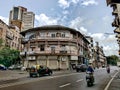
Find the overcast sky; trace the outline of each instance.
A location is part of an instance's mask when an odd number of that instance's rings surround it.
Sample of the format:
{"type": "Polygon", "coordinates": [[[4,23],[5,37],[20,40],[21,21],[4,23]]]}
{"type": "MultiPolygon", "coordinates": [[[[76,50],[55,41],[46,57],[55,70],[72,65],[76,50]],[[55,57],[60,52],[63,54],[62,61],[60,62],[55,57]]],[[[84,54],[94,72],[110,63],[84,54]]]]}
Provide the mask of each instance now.
{"type": "Polygon", "coordinates": [[[111,26],[112,21],[113,23],[114,16],[112,16],[112,11],[113,11],[111,7],[106,5],[106,0],[0,0],[0,19],[2,19],[7,25],[8,23],[9,13],[11,9],[15,6],[22,6],[27,8],[29,12],[30,11],[31,11],[35,13],[35,27],[41,26],[44,25],[55,25],[57,24],[62,25],[73,28],[77,30],[86,35],[89,35],[93,37],[94,38],[94,42],[97,41],[98,41],[100,46],[103,46],[104,52],[106,56],[111,55],[118,55],[118,45],[116,41],[115,34],[113,34],[109,35],[104,33],[114,33],[113,31],[115,28],[111,26]]]}

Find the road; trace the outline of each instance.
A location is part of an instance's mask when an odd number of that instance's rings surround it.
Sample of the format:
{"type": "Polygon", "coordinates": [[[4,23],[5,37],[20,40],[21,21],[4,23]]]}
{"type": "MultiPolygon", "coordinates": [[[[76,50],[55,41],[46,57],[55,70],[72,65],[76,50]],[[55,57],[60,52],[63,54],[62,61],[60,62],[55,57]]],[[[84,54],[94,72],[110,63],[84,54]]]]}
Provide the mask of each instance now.
{"type": "Polygon", "coordinates": [[[74,72],[55,74],[51,76],[47,76],[36,78],[32,78],[26,77],[16,81],[14,81],[7,83],[1,83],[0,88],[0,90],[104,90],[105,87],[111,78],[114,74],[116,70],[114,69],[112,69],[110,74],[107,74],[106,69],[99,69],[95,70],[95,82],[94,86],[90,87],[87,87],[85,79],[85,74],[84,72],[80,72],[78,73],[74,72]]]}

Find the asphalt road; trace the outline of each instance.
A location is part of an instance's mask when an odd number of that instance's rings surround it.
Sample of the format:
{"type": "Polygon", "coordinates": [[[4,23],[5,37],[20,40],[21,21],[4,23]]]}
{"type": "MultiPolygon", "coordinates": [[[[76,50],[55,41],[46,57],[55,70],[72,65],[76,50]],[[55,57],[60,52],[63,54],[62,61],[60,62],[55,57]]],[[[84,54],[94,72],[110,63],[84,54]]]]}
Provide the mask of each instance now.
{"type": "Polygon", "coordinates": [[[95,82],[94,86],[91,87],[87,87],[85,77],[85,73],[81,72],[78,73],[74,72],[56,74],[52,76],[47,76],[36,78],[31,78],[27,77],[23,79],[23,78],[19,80],[9,83],[1,84],[0,86],[0,90],[104,90],[105,87],[111,78],[114,74],[115,73],[115,69],[112,69],[110,74],[107,74],[106,69],[97,69],[99,70],[95,70],[95,75],[94,73],[95,78],[95,82]]]}

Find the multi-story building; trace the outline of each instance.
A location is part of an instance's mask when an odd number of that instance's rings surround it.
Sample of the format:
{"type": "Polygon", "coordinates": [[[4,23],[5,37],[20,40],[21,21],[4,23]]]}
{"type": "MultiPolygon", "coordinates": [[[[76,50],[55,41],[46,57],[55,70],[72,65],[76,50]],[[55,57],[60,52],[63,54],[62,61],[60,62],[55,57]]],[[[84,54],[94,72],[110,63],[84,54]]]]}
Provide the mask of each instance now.
{"type": "Polygon", "coordinates": [[[93,38],[89,36],[86,36],[86,39],[90,42],[89,47],[89,54],[90,52],[89,56],[90,54],[89,58],[89,60],[90,58],[89,63],[93,64],[94,67],[95,58],[94,57],[94,47],[93,42],[93,38]]]}
{"type": "Polygon", "coordinates": [[[19,29],[15,26],[9,26],[1,20],[0,21],[0,39],[2,39],[3,43],[2,42],[3,45],[1,46],[6,46],[11,48],[14,49],[20,50],[20,45],[22,44],[19,44],[20,34],[20,33],[19,29]]]}
{"type": "Polygon", "coordinates": [[[9,25],[13,25],[17,26],[20,30],[21,31],[31,28],[35,27],[34,26],[34,13],[33,12],[29,12],[28,13],[27,8],[20,6],[16,7],[12,7],[14,8],[10,11],[9,20],[9,25]]]}
{"type": "Polygon", "coordinates": [[[4,47],[6,43],[6,33],[8,29],[8,25],[5,23],[0,19],[0,39],[2,39],[2,43],[3,42],[1,46],[0,45],[0,49],[3,45],[4,47]]]}
{"type": "Polygon", "coordinates": [[[24,48],[22,48],[22,52],[20,53],[23,59],[23,64],[25,67],[29,67],[36,64],[43,65],[45,65],[53,69],[59,69],[57,68],[64,69],[69,69],[73,64],[75,65],[79,63],[84,63],[83,58],[86,59],[88,59],[89,54],[88,51],[88,45],[89,43],[85,37],[79,32],[74,29],[73,29],[66,27],[58,25],[51,25],[49,26],[43,26],[29,29],[25,31],[21,32],[21,34],[25,37],[22,39],[22,43],[24,46],[24,48]]]}
{"type": "Polygon", "coordinates": [[[99,67],[98,68],[102,66],[105,66],[106,64],[106,59],[105,55],[103,51],[103,47],[100,47],[98,42],[96,42],[96,46],[94,47],[94,51],[95,63],[95,67],[99,67]]]}
{"type": "Polygon", "coordinates": [[[119,45],[119,56],[120,54],[120,38],[118,37],[120,34],[120,0],[106,0],[107,5],[110,5],[113,9],[112,15],[116,16],[115,17],[114,21],[112,22],[112,26],[117,28],[113,31],[116,33],[117,33],[116,39],[117,38],[119,39],[117,40],[119,45]]]}
{"type": "Polygon", "coordinates": [[[20,50],[21,44],[20,43],[20,39],[21,37],[19,28],[15,26],[9,26],[9,32],[11,32],[11,34],[10,34],[12,37],[12,39],[10,43],[12,43],[7,45],[10,45],[10,48],[18,50],[20,50]]]}

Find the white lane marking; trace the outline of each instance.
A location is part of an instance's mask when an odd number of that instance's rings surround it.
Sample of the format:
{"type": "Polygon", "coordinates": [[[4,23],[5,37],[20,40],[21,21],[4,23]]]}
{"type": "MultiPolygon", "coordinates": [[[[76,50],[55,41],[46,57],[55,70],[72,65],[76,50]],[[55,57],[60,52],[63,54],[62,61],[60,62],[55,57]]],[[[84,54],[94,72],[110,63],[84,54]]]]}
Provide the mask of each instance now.
{"type": "Polygon", "coordinates": [[[80,79],[75,82],[78,82],[83,81],[83,79],[80,79]]]}
{"type": "Polygon", "coordinates": [[[114,78],[115,77],[117,77],[115,76],[119,73],[118,72],[114,74],[114,75],[107,85],[104,90],[108,90],[109,87],[114,78]]]}
{"type": "Polygon", "coordinates": [[[60,86],[58,87],[62,88],[71,84],[72,83],[68,83],[60,86]]]}
{"type": "Polygon", "coordinates": [[[22,81],[14,83],[4,84],[0,85],[0,89],[1,88],[12,86],[23,84],[34,82],[41,80],[44,80],[56,78],[67,76],[76,75],[81,73],[73,73],[71,74],[65,74],[67,75],[63,74],[65,75],[54,76],[46,77],[34,79],[29,80],[25,81],[22,81]]]}

